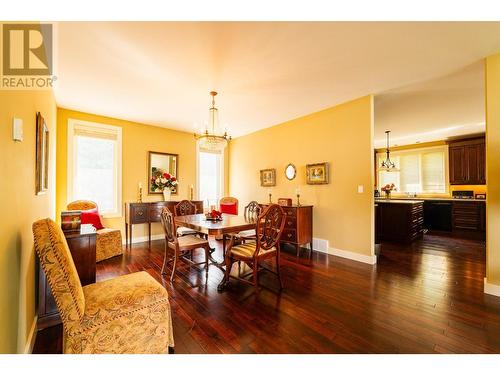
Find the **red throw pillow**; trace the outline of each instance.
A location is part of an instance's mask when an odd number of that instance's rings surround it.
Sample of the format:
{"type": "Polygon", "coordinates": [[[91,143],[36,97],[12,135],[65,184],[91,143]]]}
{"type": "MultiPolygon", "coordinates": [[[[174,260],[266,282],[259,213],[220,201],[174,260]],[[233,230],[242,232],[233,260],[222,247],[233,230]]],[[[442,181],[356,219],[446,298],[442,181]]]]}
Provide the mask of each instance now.
{"type": "Polygon", "coordinates": [[[220,211],[223,213],[237,215],[238,213],[238,207],[236,203],[232,203],[228,204],[221,203],[220,206],[220,211]]]}
{"type": "Polygon", "coordinates": [[[103,229],[104,227],[101,222],[100,216],[97,208],[93,208],[95,209],[85,210],[81,211],[81,224],[92,224],[96,229],[97,230],[103,229]]]}

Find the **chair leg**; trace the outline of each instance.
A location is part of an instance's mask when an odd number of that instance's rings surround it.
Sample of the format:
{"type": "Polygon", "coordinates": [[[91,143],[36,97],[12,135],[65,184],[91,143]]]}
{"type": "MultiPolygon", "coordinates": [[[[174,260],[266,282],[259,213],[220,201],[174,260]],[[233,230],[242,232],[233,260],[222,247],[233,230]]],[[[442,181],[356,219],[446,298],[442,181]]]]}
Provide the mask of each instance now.
{"type": "Polygon", "coordinates": [[[208,275],[209,263],[209,257],[210,247],[207,245],[208,246],[204,247],[205,253],[205,262],[206,272],[208,275]]]}
{"type": "Polygon", "coordinates": [[[259,289],[258,282],[258,262],[256,259],[253,265],[253,280],[255,289],[257,290],[259,289]]]}
{"type": "Polygon", "coordinates": [[[165,241],[165,249],[164,260],[161,272],[161,274],[166,274],[165,270],[166,268],[168,257],[168,243],[169,242],[165,241]]]}
{"type": "Polygon", "coordinates": [[[230,276],[231,269],[233,264],[233,260],[231,258],[227,257],[226,260],[226,268],[223,281],[221,283],[219,286],[220,286],[220,290],[225,287],[229,280],[230,276]]]}
{"type": "Polygon", "coordinates": [[[283,285],[281,277],[280,266],[280,255],[278,250],[276,257],[276,264],[277,274],[280,286],[280,290],[283,289],[283,285]]]}
{"type": "Polygon", "coordinates": [[[175,275],[177,264],[177,262],[179,255],[176,249],[175,251],[173,263],[172,271],[170,279],[172,283],[173,280],[175,275]]]}

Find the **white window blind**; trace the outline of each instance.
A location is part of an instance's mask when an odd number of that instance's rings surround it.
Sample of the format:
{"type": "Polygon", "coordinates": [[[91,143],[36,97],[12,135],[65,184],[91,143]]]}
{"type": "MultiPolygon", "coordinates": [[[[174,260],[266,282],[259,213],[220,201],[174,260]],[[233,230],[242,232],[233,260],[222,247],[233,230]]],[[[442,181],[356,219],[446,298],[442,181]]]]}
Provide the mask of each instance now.
{"type": "Polygon", "coordinates": [[[121,216],[121,128],[113,126],[74,120],[69,120],[68,131],[68,201],[81,199],[86,200],[91,200],[97,203],[100,213],[110,216],[121,216]]]}
{"type": "MultiPolygon", "coordinates": [[[[399,172],[388,172],[380,170],[378,173],[378,189],[388,184],[394,183],[396,187],[396,192],[405,193],[409,192],[414,193],[447,193],[447,167],[446,169],[448,148],[445,146],[437,146],[437,147],[408,150],[396,152],[391,152],[391,159],[399,170],[399,172]]],[[[377,166],[380,166],[386,156],[384,152],[377,155],[377,166]]]]}
{"type": "Polygon", "coordinates": [[[204,207],[208,207],[212,205],[218,206],[219,201],[223,194],[223,162],[224,164],[223,152],[218,152],[204,149],[199,146],[198,153],[198,181],[199,191],[198,198],[204,202],[204,207]]]}

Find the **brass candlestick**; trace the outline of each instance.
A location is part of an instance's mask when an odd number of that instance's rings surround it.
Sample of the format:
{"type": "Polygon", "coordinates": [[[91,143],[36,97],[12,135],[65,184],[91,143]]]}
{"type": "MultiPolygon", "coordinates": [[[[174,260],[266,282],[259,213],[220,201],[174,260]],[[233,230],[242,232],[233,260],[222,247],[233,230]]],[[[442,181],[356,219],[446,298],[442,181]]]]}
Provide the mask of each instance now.
{"type": "Polygon", "coordinates": [[[142,187],[139,187],[138,202],[138,203],[142,203],[142,187]]]}
{"type": "Polygon", "coordinates": [[[297,198],[297,206],[301,206],[300,199],[300,194],[296,194],[297,198]]]}
{"type": "Polygon", "coordinates": [[[269,193],[269,203],[272,203],[272,195],[273,194],[269,193]]]}

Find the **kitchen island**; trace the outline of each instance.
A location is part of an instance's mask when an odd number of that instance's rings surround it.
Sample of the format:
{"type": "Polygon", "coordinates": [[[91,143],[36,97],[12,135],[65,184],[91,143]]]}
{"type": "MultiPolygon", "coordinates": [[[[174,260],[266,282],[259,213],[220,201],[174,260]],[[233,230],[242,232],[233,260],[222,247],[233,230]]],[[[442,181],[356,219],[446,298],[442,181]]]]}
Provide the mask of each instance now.
{"type": "Polygon", "coordinates": [[[388,241],[404,243],[410,243],[423,236],[424,213],[423,200],[410,200],[406,199],[402,200],[390,199],[375,199],[376,211],[376,236],[378,241],[388,241]]]}

